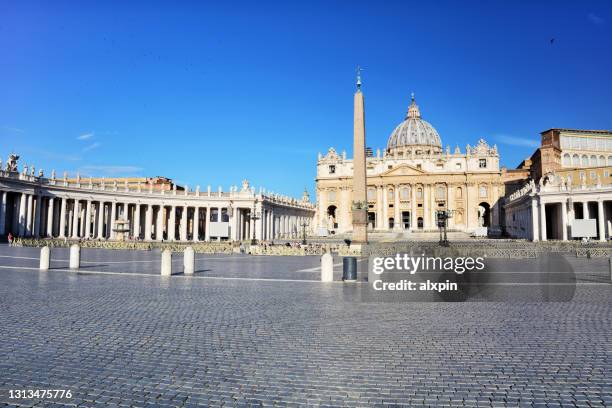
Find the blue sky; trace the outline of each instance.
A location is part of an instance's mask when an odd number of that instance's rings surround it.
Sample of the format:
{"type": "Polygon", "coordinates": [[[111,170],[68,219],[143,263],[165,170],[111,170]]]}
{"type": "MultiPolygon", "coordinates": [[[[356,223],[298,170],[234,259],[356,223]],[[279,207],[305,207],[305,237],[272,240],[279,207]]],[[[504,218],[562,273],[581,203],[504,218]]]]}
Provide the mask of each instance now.
{"type": "Polygon", "coordinates": [[[352,155],[352,100],[355,65],[363,66],[367,146],[384,148],[390,132],[403,119],[413,91],[424,118],[438,130],[445,145],[475,144],[480,137],[499,147],[503,165],[514,168],[539,143],[539,132],[552,127],[612,129],[612,1],[494,2],[379,2],[337,1],[279,2],[11,1],[0,1],[0,150],[3,162],[10,150],[20,153],[23,161],[45,169],[103,176],[167,176],[181,183],[229,187],[247,178],[258,187],[298,196],[305,186],[313,193],[317,154],[333,146],[352,155]]]}

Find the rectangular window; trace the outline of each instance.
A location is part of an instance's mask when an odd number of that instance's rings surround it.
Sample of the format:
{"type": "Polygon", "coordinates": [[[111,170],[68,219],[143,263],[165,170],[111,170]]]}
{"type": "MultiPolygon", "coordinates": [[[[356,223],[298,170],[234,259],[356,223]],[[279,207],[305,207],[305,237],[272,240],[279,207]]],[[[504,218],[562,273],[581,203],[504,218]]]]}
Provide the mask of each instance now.
{"type": "Polygon", "coordinates": [[[486,168],[487,166],[487,160],[485,159],[479,159],[479,168],[486,168]]]}
{"type": "Polygon", "coordinates": [[[222,208],[221,211],[221,222],[229,222],[229,214],[227,208],[222,208]]]}
{"type": "Polygon", "coordinates": [[[462,167],[461,163],[457,163],[455,164],[456,168],[456,169],[460,170],[462,167]]]}
{"type": "Polygon", "coordinates": [[[334,165],[329,165],[329,174],[335,174],[336,170],[336,166],[334,165]]]}
{"type": "Polygon", "coordinates": [[[211,208],[210,217],[210,221],[213,222],[218,222],[218,209],[216,208],[211,208]]]}

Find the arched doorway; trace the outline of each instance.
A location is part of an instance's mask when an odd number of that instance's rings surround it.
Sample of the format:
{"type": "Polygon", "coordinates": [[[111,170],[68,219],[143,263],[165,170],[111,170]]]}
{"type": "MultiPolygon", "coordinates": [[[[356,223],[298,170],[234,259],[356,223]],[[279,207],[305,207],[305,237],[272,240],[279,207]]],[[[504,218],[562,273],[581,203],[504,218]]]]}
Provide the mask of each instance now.
{"type": "Polygon", "coordinates": [[[485,202],[481,202],[478,206],[478,223],[479,227],[490,227],[491,225],[491,213],[489,204],[485,202]]]}
{"type": "Polygon", "coordinates": [[[330,205],[327,210],[327,227],[329,230],[336,229],[337,227],[336,217],[336,213],[337,207],[334,205],[330,205]]]}
{"type": "Polygon", "coordinates": [[[411,220],[410,213],[409,211],[403,211],[402,214],[402,225],[403,229],[410,229],[411,220]]]}
{"type": "Polygon", "coordinates": [[[417,221],[417,225],[418,229],[423,229],[423,219],[422,217],[418,217],[417,221]]]}
{"type": "Polygon", "coordinates": [[[389,225],[389,229],[393,229],[395,224],[395,221],[393,217],[391,218],[389,218],[388,221],[389,225]]]}
{"type": "Polygon", "coordinates": [[[368,229],[375,229],[376,227],[376,213],[374,212],[368,212],[368,229]]]}

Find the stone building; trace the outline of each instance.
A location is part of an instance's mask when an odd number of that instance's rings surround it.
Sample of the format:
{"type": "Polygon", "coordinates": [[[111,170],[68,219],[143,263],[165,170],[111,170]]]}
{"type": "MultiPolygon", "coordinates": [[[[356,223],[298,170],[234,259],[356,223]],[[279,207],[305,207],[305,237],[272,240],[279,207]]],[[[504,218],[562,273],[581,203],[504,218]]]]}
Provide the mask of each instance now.
{"type": "Polygon", "coordinates": [[[528,172],[528,179],[524,181],[522,188],[508,195],[504,203],[506,232],[511,237],[531,239],[535,241],[552,239],[563,240],[581,238],[574,233],[576,226],[575,220],[594,220],[595,233],[592,237],[602,241],[609,239],[612,234],[612,181],[610,173],[612,169],[612,132],[568,129],[551,129],[541,133],[541,146],[526,160],[521,163],[518,170],[528,172]]]}
{"type": "MultiPolygon", "coordinates": [[[[368,230],[376,232],[437,231],[437,210],[451,210],[453,216],[449,221],[449,229],[468,232],[485,229],[491,235],[500,234],[500,200],[504,195],[504,186],[499,165],[499,156],[496,146],[491,147],[481,138],[475,146],[467,145],[463,153],[458,146],[453,150],[449,147],[443,148],[441,139],[435,128],[422,117],[413,95],[406,117],[390,134],[385,151],[376,150],[376,154],[369,154],[366,158],[367,186],[368,230]]],[[[316,219],[318,235],[350,233],[352,228],[351,210],[352,194],[353,160],[346,157],[344,152],[339,154],[332,146],[325,155],[319,154],[317,163],[316,192],[317,212],[316,219]]]]}
{"type": "Polygon", "coordinates": [[[303,225],[309,224],[316,210],[305,193],[301,200],[266,192],[262,189],[258,192],[244,179],[241,188],[233,187],[226,193],[220,189],[213,191],[210,186],[204,191],[177,186],[164,178],[136,180],[130,179],[98,179],[77,177],[73,179],[63,178],[58,179],[53,172],[50,178],[44,177],[41,170],[36,176],[33,167],[19,172],[17,168],[17,156],[11,155],[5,169],[0,171],[0,235],[11,233],[18,236],[113,240],[124,236],[128,239],[149,241],[154,240],[178,241],[245,240],[252,239],[265,240],[302,237],[303,225]]]}

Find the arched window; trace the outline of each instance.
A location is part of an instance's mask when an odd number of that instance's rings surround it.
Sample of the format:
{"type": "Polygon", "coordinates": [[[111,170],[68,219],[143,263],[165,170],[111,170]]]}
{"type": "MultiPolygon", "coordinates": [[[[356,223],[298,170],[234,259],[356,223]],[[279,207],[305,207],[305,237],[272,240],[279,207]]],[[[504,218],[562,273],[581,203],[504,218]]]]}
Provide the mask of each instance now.
{"type": "Polygon", "coordinates": [[[440,200],[445,198],[445,191],[446,189],[444,185],[439,185],[437,186],[436,187],[436,199],[440,199],[440,200]]]}
{"type": "Polygon", "coordinates": [[[418,199],[422,199],[423,197],[423,193],[422,188],[418,188],[417,191],[417,197],[418,199]]]}
{"type": "Polygon", "coordinates": [[[579,154],[574,154],[572,158],[572,164],[575,168],[576,167],[580,166],[580,159],[578,155],[579,154]]]}
{"type": "Polygon", "coordinates": [[[373,188],[368,188],[367,193],[367,199],[370,201],[374,201],[376,197],[376,190],[373,188]]]}
{"type": "Polygon", "coordinates": [[[588,167],[588,157],[585,155],[583,155],[582,158],[581,165],[584,167],[588,167]]]}
{"type": "Polygon", "coordinates": [[[572,166],[571,165],[571,158],[569,154],[570,153],[565,153],[563,157],[563,166],[568,167],[572,166]]]}
{"type": "Polygon", "coordinates": [[[456,198],[462,198],[462,189],[461,187],[457,187],[456,192],[456,198]]]}
{"type": "Polygon", "coordinates": [[[598,163],[599,166],[605,166],[606,164],[606,160],[604,156],[602,154],[599,158],[598,163]]]}
{"type": "Polygon", "coordinates": [[[405,186],[400,189],[400,199],[403,200],[409,200],[410,198],[410,188],[406,186],[405,186]]]}
{"type": "Polygon", "coordinates": [[[488,196],[488,192],[487,187],[486,185],[481,185],[479,189],[479,196],[484,198],[488,196]]]}
{"type": "Polygon", "coordinates": [[[388,192],[388,198],[389,202],[392,202],[394,199],[394,191],[393,189],[389,189],[388,192]]]}
{"type": "Polygon", "coordinates": [[[597,156],[593,155],[591,155],[590,160],[590,166],[597,166],[597,156]]]}

